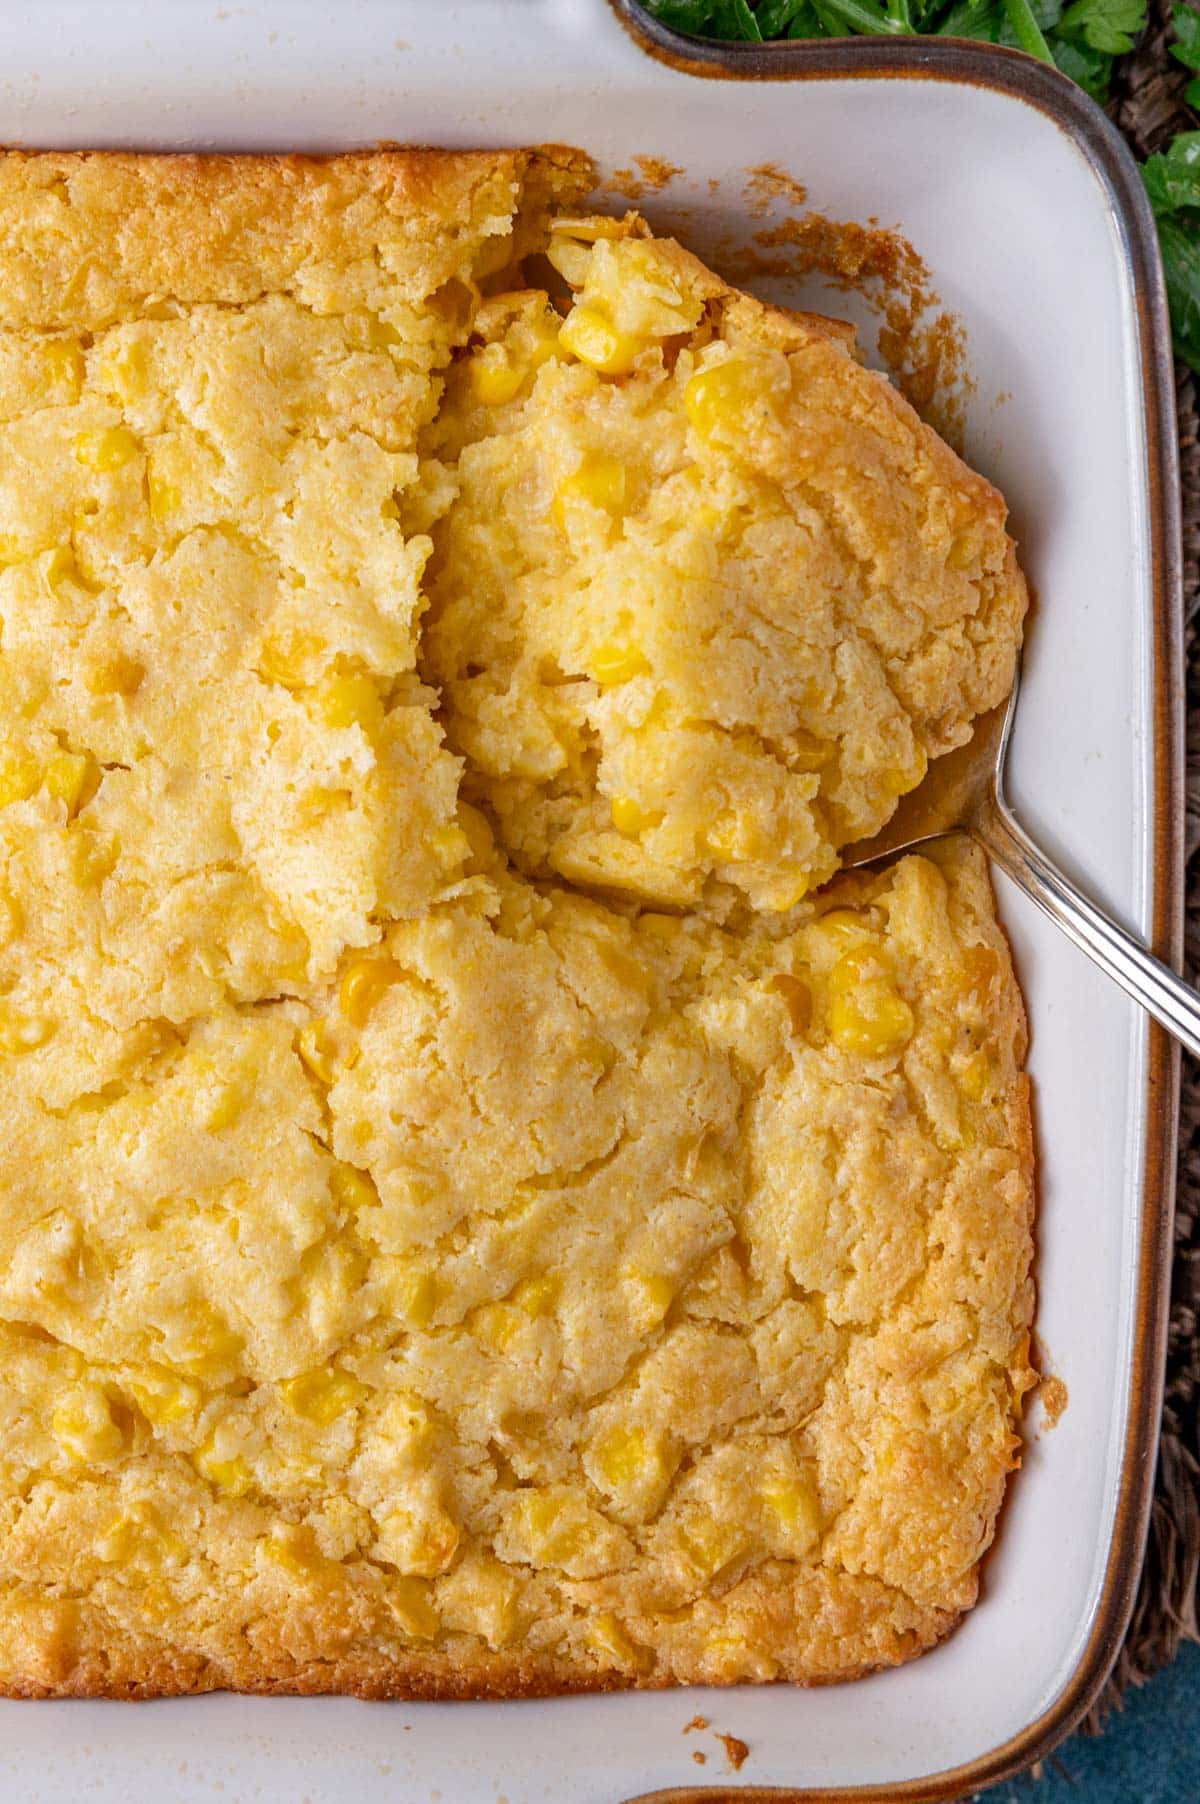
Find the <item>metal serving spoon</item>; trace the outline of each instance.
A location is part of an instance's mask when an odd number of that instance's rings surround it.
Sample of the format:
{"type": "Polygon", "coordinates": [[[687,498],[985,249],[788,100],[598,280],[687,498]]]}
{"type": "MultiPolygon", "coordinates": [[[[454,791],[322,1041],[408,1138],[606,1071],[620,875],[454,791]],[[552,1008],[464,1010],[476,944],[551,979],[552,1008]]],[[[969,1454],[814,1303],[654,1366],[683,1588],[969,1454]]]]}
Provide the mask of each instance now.
{"type": "Polygon", "coordinates": [[[1005,768],[1019,685],[1019,670],[1008,703],[979,718],[971,741],[934,762],[922,783],[902,800],[894,816],[877,835],[842,848],[841,866],[851,868],[883,861],[951,831],[968,831],[994,860],[1067,936],[1192,1053],[1200,1057],[1200,995],[1083,893],[1027,835],[1013,816],[1005,795],[1005,768]]]}

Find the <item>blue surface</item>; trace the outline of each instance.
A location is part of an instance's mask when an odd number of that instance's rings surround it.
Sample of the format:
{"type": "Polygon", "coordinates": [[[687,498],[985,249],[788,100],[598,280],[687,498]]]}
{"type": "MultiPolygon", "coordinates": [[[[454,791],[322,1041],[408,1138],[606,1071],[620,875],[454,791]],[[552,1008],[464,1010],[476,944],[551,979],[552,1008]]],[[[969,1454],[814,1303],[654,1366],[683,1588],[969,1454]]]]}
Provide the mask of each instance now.
{"type": "Polygon", "coordinates": [[[1124,1708],[1110,1717],[1101,1738],[1076,1737],[1065,1744],[1049,1764],[1042,1779],[1023,1778],[996,1787],[981,1795],[986,1804],[1200,1804],[1200,1646],[1185,1646],[1176,1662],[1139,1691],[1129,1692],[1124,1708]]]}

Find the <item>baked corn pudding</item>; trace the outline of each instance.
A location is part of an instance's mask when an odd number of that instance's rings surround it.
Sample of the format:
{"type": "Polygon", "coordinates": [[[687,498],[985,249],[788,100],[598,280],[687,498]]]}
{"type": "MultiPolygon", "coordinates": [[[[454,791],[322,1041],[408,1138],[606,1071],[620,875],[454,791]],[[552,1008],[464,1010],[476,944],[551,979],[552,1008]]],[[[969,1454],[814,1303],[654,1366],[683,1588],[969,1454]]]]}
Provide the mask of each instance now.
{"type": "Polygon", "coordinates": [[[471,1697],[668,1683],[841,1679],[909,1658],[942,1637],[975,1599],[1030,1387],[1032,1161],[1023,1010],[980,853],[955,840],[880,872],[836,876],[839,847],[869,833],[1011,683],[1025,600],[1000,501],[854,353],[849,329],[742,297],[640,221],[587,215],[588,159],[556,151],[282,158],[0,155],[0,1690],[11,1695],[148,1696],[213,1689],[471,1697]]]}

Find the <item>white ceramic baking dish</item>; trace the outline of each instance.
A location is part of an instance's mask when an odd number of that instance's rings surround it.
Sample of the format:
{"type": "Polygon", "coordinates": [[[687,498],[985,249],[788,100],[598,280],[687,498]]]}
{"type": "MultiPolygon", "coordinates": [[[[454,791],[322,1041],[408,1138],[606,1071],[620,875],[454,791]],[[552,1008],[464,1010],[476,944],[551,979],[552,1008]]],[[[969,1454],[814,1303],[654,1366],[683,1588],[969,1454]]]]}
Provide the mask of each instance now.
{"type": "MultiPolygon", "coordinates": [[[[750,165],[783,165],[827,215],[897,224],[929,263],[944,301],[967,325],[974,387],[966,451],[1008,494],[1026,568],[1039,595],[1016,738],[1012,788],[1022,816],[1106,904],[1169,955],[1175,950],[1181,888],[1178,543],[1169,357],[1153,231],[1132,164],[1098,111],[1066,82],[1024,58],[969,46],[866,42],[762,51],[688,47],[660,32],[638,38],[602,0],[348,0],[47,2],[0,12],[0,140],[28,145],[325,149],[391,140],[469,146],[560,140],[585,146],[607,171],[649,153],[685,171],[644,206],[698,247],[743,243],[763,222],[747,219],[741,186],[750,165]]],[[[944,1646],[908,1667],[849,1686],[805,1692],[776,1687],[495,1704],[413,1706],[218,1697],[153,1705],[0,1703],[0,1795],[9,1803],[288,1800],[470,1804],[601,1804],[664,1787],[786,1788],[772,1796],[921,1798],[959,1796],[1049,1747],[1088,1703],[1119,1644],[1140,1559],[1156,1440],[1167,1273],[1175,1101],[1173,1060],[1157,1032],[1013,891],[1000,894],[1030,1006],[1040,1150],[1039,1333],[1071,1402],[1055,1433],[1032,1432],[986,1571],[981,1604],[944,1646]],[[736,1775],[711,1731],[734,1731],[751,1751],[736,1775]],[[712,1729],[681,1733],[699,1712],[712,1729]]],[[[839,312],[849,303],[811,281],[772,293],[839,312]]]]}

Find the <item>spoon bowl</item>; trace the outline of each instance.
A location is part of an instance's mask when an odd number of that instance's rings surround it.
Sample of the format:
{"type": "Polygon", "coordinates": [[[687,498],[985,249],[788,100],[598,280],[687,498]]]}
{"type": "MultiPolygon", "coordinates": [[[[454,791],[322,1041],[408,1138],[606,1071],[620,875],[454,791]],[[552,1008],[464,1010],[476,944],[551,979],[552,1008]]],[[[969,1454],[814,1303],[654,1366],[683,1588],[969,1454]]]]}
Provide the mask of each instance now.
{"type": "Polygon", "coordinates": [[[970,740],[933,762],[919,785],[902,798],[892,818],[874,835],[843,848],[840,857],[844,869],[877,863],[956,830],[973,831],[978,820],[994,805],[1003,803],[1004,768],[1019,689],[1019,669],[1007,702],[978,717],[970,740]]]}

